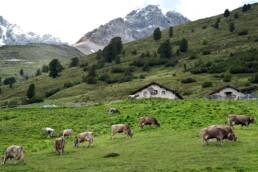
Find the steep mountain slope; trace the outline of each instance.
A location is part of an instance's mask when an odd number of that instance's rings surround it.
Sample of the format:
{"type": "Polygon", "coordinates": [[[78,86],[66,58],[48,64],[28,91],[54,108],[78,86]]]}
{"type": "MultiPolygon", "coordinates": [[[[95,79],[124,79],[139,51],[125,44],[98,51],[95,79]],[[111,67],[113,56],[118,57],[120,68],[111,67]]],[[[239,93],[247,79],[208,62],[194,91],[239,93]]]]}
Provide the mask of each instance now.
{"type": "Polygon", "coordinates": [[[231,11],[230,17],[225,17],[220,15],[200,20],[174,27],[174,34],[172,38],[169,37],[168,30],[163,30],[161,40],[157,41],[153,40],[152,36],[125,44],[123,51],[120,55],[120,63],[102,63],[96,58],[96,54],[92,54],[86,57],[81,58],[81,67],[75,68],[67,68],[62,73],[60,78],[52,79],[45,75],[33,78],[18,85],[14,85],[14,89],[10,89],[4,86],[2,88],[2,93],[0,99],[3,104],[13,101],[19,104],[24,97],[29,84],[35,83],[37,90],[37,96],[45,98],[45,103],[55,103],[63,105],[79,105],[109,101],[126,98],[132,92],[136,89],[150,82],[154,81],[164,85],[169,88],[176,90],[185,98],[202,98],[215,89],[223,85],[232,85],[241,88],[256,86],[251,81],[258,69],[257,64],[258,58],[257,54],[258,46],[258,30],[256,29],[258,25],[258,4],[252,4],[251,9],[245,12],[241,8],[231,11]],[[172,45],[173,56],[165,61],[161,60],[157,51],[161,43],[169,39],[172,45]],[[82,82],[82,76],[87,75],[89,67],[94,64],[96,65],[96,84],[87,84],[82,82]],[[178,51],[182,38],[188,39],[188,51],[184,53],[178,51]],[[46,98],[45,93],[48,91],[56,91],[52,95],[46,98]],[[71,88],[64,87],[65,83],[72,83],[71,88]],[[230,30],[232,23],[234,23],[234,31],[230,30]]]}
{"type": "Polygon", "coordinates": [[[33,43],[38,43],[57,44],[63,44],[63,42],[59,39],[52,36],[48,34],[43,35],[39,35],[35,33],[31,32],[26,32],[21,29],[18,25],[10,23],[1,16],[0,17],[0,46],[5,45],[23,45],[33,43]]]}
{"type": "Polygon", "coordinates": [[[108,44],[108,43],[113,37],[117,36],[121,37],[124,43],[139,39],[148,36],[152,33],[155,28],[159,27],[162,29],[168,28],[170,26],[174,26],[188,22],[189,20],[180,14],[179,13],[170,11],[165,14],[163,14],[161,10],[158,6],[150,5],[142,9],[135,10],[131,12],[124,18],[118,18],[113,20],[86,34],[77,42],[74,46],[86,54],[89,54],[101,49],[108,44]]]}
{"type": "Polygon", "coordinates": [[[24,70],[24,74],[29,76],[34,75],[37,69],[42,67],[42,65],[47,64],[53,59],[56,58],[60,60],[64,63],[68,62],[70,58],[74,57],[78,57],[82,56],[82,53],[73,47],[72,47],[65,45],[59,45],[37,44],[30,44],[28,45],[20,45],[6,46],[2,46],[0,49],[0,77],[14,76],[19,78],[19,70],[22,69],[24,70]]]}

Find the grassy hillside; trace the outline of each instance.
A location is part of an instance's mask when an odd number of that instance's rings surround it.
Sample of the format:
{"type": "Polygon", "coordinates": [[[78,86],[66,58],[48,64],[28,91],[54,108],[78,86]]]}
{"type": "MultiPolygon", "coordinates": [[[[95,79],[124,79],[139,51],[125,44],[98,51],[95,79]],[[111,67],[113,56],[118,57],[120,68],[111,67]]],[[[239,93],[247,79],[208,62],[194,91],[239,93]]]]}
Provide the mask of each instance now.
{"type": "Polygon", "coordinates": [[[52,79],[44,75],[36,77],[17,85],[12,89],[2,87],[2,94],[0,94],[0,100],[1,104],[7,104],[11,101],[19,104],[25,96],[25,93],[30,83],[35,83],[38,96],[45,98],[45,103],[68,104],[87,103],[85,104],[121,99],[126,97],[134,90],[152,81],[158,82],[172,89],[177,90],[184,98],[201,98],[205,96],[214,89],[223,85],[231,85],[242,88],[249,87],[257,84],[251,82],[251,80],[258,71],[258,58],[257,54],[258,42],[258,30],[256,29],[258,25],[258,4],[252,4],[251,9],[243,13],[241,8],[232,11],[229,17],[225,17],[221,15],[199,20],[175,27],[173,37],[169,38],[167,29],[163,31],[161,40],[155,41],[150,37],[129,43],[124,45],[123,51],[120,55],[120,63],[100,63],[96,58],[96,54],[81,58],[81,67],[75,68],[66,68],[60,78],[52,79]],[[173,55],[170,59],[162,60],[157,52],[159,45],[167,39],[169,39],[172,45],[173,55]],[[96,84],[87,84],[82,82],[82,76],[87,75],[89,69],[93,64],[96,68],[96,84]],[[184,38],[188,40],[188,51],[184,53],[178,51],[180,42],[184,38]],[[57,92],[48,98],[44,96],[47,91],[57,92]],[[195,82],[187,83],[181,81],[194,78],[195,82]],[[235,30],[231,32],[229,27],[233,22],[235,30]],[[71,83],[69,88],[64,87],[65,83],[71,83]],[[204,86],[205,82],[211,82],[209,86],[204,86]]]}
{"type": "Polygon", "coordinates": [[[31,76],[35,75],[37,69],[41,68],[43,64],[48,64],[52,59],[57,58],[61,60],[65,63],[67,63],[71,57],[77,57],[83,55],[77,50],[75,48],[64,45],[57,45],[37,44],[32,44],[28,45],[6,46],[0,47],[0,77],[4,78],[8,76],[14,76],[19,78],[19,70],[23,68],[25,75],[31,76]],[[15,60],[17,61],[12,61],[15,60]]]}
{"type": "Polygon", "coordinates": [[[31,108],[22,108],[3,110],[0,114],[0,148],[1,152],[11,144],[15,144],[24,145],[26,152],[25,166],[21,163],[8,162],[6,166],[0,166],[0,171],[86,171],[175,171],[179,172],[198,171],[211,171],[220,172],[225,171],[229,172],[242,171],[254,172],[258,170],[258,165],[257,146],[258,142],[257,133],[258,129],[257,125],[252,125],[247,128],[235,127],[235,132],[238,137],[238,142],[230,142],[226,141],[222,147],[213,142],[206,146],[202,146],[200,139],[198,135],[201,128],[205,127],[212,124],[223,124],[228,114],[233,113],[240,113],[258,116],[257,101],[221,101],[193,100],[175,101],[154,99],[152,100],[128,101],[123,101],[92,106],[85,108],[59,108],[53,109],[31,108]],[[74,134],[84,131],[93,131],[95,136],[94,141],[94,147],[87,149],[84,145],[79,148],[74,148],[72,138],[66,140],[65,155],[58,157],[53,151],[53,142],[54,138],[48,139],[39,134],[42,127],[52,127],[58,132],[65,128],[70,128],[74,129],[74,134]],[[130,139],[122,135],[117,135],[112,141],[110,138],[110,126],[116,123],[128,123],[133,129],[134,133],[134,137],[130,139]],[[157,128],[147,127],[141,132],[137,123],[139,117],[144,115],[151,115],[156,117],[160,121],[161,127],[157,128]],[[111,107],[117,107],[122,113],[118,115],[108,115],[107,110],[111,107]],[[119,153],[120,156],[112,158],[102,158],[107,154],[112,152],[119,153]]]}

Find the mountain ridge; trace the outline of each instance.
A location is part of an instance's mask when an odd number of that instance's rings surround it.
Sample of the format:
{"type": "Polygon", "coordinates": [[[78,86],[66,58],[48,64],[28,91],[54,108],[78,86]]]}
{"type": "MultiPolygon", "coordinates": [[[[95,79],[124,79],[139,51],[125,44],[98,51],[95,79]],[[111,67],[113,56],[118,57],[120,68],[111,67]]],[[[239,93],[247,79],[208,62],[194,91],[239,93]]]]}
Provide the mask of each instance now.
{"type": "Polygon", "coordinates": [[[162,10],[158,6],[154,5],[149,5],[144,8],[135,10],[134,10],[127,14],[124,18],[120,17],[112,20],[105,24],[87,33],[74,44],[74,46],[84,53],[89,54],[93,53],[107,45],[112,38],[117,36],[121,37],[123,42],[125,43],[146,37],[151,35],[151,34],[155,28],[159,27],[163,30],[171,26],[174,26],[185,23],[191,21],[179,13],[174,11],[170,11],[165,14],[163,14],[162,10]]]}

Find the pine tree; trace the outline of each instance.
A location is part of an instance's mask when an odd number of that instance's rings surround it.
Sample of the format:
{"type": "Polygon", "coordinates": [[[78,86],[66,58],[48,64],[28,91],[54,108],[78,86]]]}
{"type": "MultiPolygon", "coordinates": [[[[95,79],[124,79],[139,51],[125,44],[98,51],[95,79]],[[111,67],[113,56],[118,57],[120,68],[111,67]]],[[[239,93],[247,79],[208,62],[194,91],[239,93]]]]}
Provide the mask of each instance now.
{"type": "Polygon", "coordinates": [[[232,32],[234,32],[235,28],[235,27],[234,23],[230,23],[229,27],[229,31],[232,32]]]}
{"type": "Polygon", "coordinates": [[[169,40],[164,41],[163,43],[161,43],[159,48],[158,49],[158,53],[159,53],[161,58],[170,58],[172,56],[171,45],[169,40]]]}
{"type": "Polygon", "coordinates": [[[180,43],[180,47],[179,48],[181,52],[187,52],[188,50],[188,41],[184,38],[183,38],[180,43]]]}
{"type": "Polygon", "coordinates": [[[35,75],[37,76],[41,75],[41,70],[39,69],[38,68],[35,75]]]}
{"type": "Polygon", "coordinates": [[[122,41],[120,37],[114,37],[110,42],[103,50],[103,55],[104,61],[109,63],[116,59],[117,56],[122,52],[123,48],[122,41]]]}
{"type": "Polygon", "coordinates": [[[8,77],[10,78],[6,78],[3,83],[5,84],[3,85],[9,85],[9,88],[12,88],[14,83],[16,82],[16,79],[13,77],[8,77]]]}
{"type": "Polygon", "coordinates": [[[169,30],[169,37],[172,38],[173,36],[173,27],[170,27],[169,30]]]}
{"type": "Polygon", "coordinates": [[[80,61],[78,57],[73,57],[75,58],[72,58],[69,66],[71,67],[75,67],[80,65],[80,61]]]}
{"type": "Polygon", "coordinates": [[[224,17],[229,17],[230,16],[230,12],[227,8],[224,13],[224,17]]]}
{"type": "Polygon", "coordinates": [[[20,76],[24,76],[24,72],[23,69],[20,69],[20,73],[19,71],[20,75],[20,76]]]}
{"type": "Polygon", "coordinates": [[[50,72],[49,75],[50,77],[55,78],[59,76],[59,74],[63,69],[63,68],[58,59],[53,59],[49,64],[49,68],[50,72]]]}
{"type": "Polygon", "coordinates": [[[27,95],[26,93],[28,99],[31,99],[35,97],[35,84],[30,84],[27,91],[27,95]]]}
{"type": "Polygon", "coordinates": [[[156,28],[153,33],[153,39],[156,41],[160,40],[162,35],[161,34],[160,28],[156,28]]]}

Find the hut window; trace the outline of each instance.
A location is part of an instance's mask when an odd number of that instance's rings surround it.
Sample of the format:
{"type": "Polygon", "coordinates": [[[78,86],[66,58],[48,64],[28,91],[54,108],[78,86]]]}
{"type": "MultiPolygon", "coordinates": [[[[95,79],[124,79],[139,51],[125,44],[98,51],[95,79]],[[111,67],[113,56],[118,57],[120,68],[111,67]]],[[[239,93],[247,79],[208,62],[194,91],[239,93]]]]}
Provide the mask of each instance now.
{"type": "Polygon", "coordinates": [[[165,95],[166,93],[166,91],[162,91],[162,94],[165,95]]]}
{"type": "Polygon", "coordinates": [[[151,93],[151,95],[157,95],[158,93],[158,91],[156,90],[152,90],[151,93]]]}
{"type": "Polygon", "coordinates": [[[232,92],[225,92],[225,94],[227,97],[231,97],[232,96],[232,92]]]}

